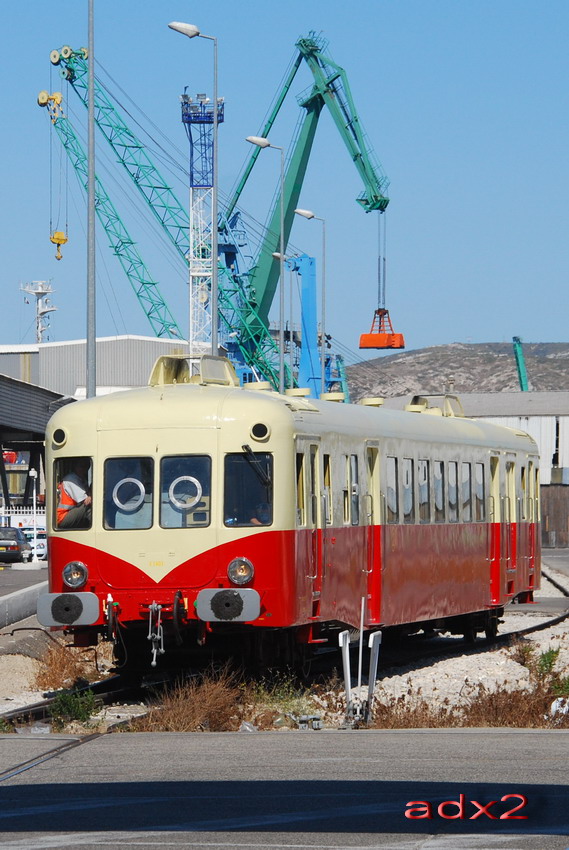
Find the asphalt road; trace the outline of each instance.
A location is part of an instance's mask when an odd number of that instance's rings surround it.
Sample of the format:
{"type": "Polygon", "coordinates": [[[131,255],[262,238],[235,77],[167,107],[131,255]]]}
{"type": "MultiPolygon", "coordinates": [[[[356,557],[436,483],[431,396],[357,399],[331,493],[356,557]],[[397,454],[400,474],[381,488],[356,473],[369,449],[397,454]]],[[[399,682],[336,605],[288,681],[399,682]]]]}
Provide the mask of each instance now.
{"type": "MultiPolygon", "coordinates": [[[[424,730],[412,732],[377,731],[186,734],[114,734],[104,736],[0,781],[0,847],[37,850],[51,848],[152,848],[173,847],[234,848],[377,848],[403,850],[566,850],[569,846],[569,815],[567,781],[569,731],[465,730],[424,730]],[[431,814],[432,818],[410,819],[404,815],[413,811],[412,801],[422,801],[415,814],[431,814]]],[[[56,737],[0,735],[0,770],[4,771],[50,750],[60,742],[56,737]]]]}

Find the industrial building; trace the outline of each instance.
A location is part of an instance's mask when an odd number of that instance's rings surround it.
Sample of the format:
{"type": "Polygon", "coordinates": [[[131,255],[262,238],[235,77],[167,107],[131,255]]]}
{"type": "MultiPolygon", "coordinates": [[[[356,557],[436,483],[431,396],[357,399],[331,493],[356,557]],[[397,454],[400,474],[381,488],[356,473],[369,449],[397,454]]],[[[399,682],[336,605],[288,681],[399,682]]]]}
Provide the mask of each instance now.
{"type": "MultiPolygon", "coordinates": [[[[48,419],[57,407],[85,396],[85,340],[25,345],[0,345],[0,440],[3,450],[30,451],[30,465],[36,465],[43,454],[43,432],[48,419]]],[[[459,399],[466,417],[490,419],[498,424],[528,432],[537,442],[541,455],[542,543],[549,547],[569,547],[569,392],[461,393],[459,399]]],[[[187,353],[187,346],[183,341],[127,335],[97,339],[97,393],[103,393],[124,388],[146,385],[153,364],[159,355],[187,353]]],[[[6,466],[0,461],[0,497],[5,505],[9,491],[6,466]]],[[[385,408],[401,408],[413,401],[411,396],[384,399],[385,408]]],[[[30,499],[30,481],[23,484],[24,502],[30,499]]],[[[427,395],[425,403],[440,404],[440,400],[427,395]]]]}

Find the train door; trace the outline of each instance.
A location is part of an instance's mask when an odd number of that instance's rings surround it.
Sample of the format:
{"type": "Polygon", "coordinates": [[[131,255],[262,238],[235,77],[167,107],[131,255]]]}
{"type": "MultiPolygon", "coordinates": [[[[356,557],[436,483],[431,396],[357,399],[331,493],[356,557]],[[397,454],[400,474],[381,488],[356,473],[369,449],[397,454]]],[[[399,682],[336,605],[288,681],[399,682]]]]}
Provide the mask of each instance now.
{"type": "Polygon", "coordinates": [[[381,523],[380,510],[379,449],[377,443],[366,443],[366,465],[367,485],[363,500],[367,539],[365,544],[367,548],[365,570],[367,577],[367,615],[366,619],[368,624],[380,622],[381,582],[381,572],[380,568],[381,560],[380,543],[381,523]]]}
{"type": "Polygon", "coordinates": [[[498,605],[503,604],[505,587],[505,556],[503,550],[503,542],[505,538],[503,518],[503,503],[501,498],[500,481],[500,468],[499,457],[492,455],[490,459],[490,501],[489,505],[490,541],[490,578],[491,600],[493,604],[498,605]]]}
{"type": "Polygon", "coordinates": [[[304,533],[297,535],[297,562],[304,571],[305,586],[311,605],[310,616],[318,616],[322,582],[323,562],[322,529],[326,512],[323,496],[322,469],[320,454],[320,446],[316,438],[306,438],[297,440],[297,525],[304,528],[304,533]]]}
{"type": "Polygon", "coordinates": [[[505,466],[505,497],[504,501],[505,511],[505,538],[506,584],[506,593],[509,598],[515,595],[516,587],[517,543],[517,514],[516,469],[514,458],[507,458],[505,466]]]}

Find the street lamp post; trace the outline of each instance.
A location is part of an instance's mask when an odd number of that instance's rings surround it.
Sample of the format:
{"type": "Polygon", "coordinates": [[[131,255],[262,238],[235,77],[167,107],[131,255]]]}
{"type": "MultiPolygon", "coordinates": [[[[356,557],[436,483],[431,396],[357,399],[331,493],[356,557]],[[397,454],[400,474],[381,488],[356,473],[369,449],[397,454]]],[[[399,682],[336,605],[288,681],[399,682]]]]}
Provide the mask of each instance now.
{"type": "Polygon", "coordinates": [[[280,240],[279,261],[280,269],[279,292],[279,392],[284,393],[285,380],[284,359],[284,324],[285,302],[284,265],[285,260],[284,247],[284,148],[271,144],[267,138],[255,136],[248,136],[245,140],[261,148],[265,148],[269,147],[280,151],[280,240]]]}
{"type": "Polygon", "coordinates": [[[32,468],[28,473],[29,477],[33,479],[33,561],[37,561],[37,480],[38,474],[37,470],[32,468]]]}
{"type": "Polygon", "coordinates": [[[211,249],[212,263],[211,286],[211,349],[214,356],[218,354],[218,221],[218,75],[217,38],[203,34],[196,25],[180,22],[172,22],[167,25],[172,29],[191,38],[200,37],[213,42],[213,100],[214,104],[213,121],[213,170],[211,210],[212,221],[211,226],[211,249]]]}
{"type": "Polygon", "coordinates": [[[326,314],[326,224],[325,219],[317,216],[311,210],[295,209],[295,213],[305,218],[318,220],[322,222],[322,258],[321,295],[321,393],[325,393],[326,385],[325,377],[326,349],[325,318],[326,314]]]}

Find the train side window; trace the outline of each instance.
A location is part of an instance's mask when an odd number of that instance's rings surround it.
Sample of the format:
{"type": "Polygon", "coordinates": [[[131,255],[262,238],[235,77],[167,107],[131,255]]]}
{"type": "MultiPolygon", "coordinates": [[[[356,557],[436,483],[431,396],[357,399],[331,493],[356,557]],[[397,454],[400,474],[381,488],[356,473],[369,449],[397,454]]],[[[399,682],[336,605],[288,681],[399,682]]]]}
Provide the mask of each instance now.
{"type": "Polygon", "coordinates": [[[104,467],[104,528],[111,530],[132,530],[149,529],[152,525],[153,499],[153,476],[154,464],[152,458],[142,457],[121,457],[106,459],[104,467]]]}
{"type": "Polygon", "coordinates": [[[166,528],[190,528],[210,525],[211,459],[208,455],[181,455],[161,458],[160,494],[160,526],[166,528]]]}
{"type": "Polygon", "coordinates": [[[485,471],[484,464],[480,463],[475,463],[475,517],[476,521],[486,521],[486,490],[485,471]]]}
{"type": "Polygon", "coordinates": [[[458,466],[457,462],[451,461],[448,465],[448,518],[449,522],[458,522],[458,466]]]}
{"type": "Polygon", "coordinates": [[[305,503],[304,465],[304,455],[301,451],[296,454],[296,521],[297,525],[302,526],[306,524],[305,503]]]}
{"type": "Polygon", "coordinates": [[[409,458],[402,458],[402,491],[403,513],[403,522],[407,524],[412,524],[415,520],[414,474],[413,459],[409,458]]]}
{"type": "Polygon", "coordinates": [[[358,459],[357,455],[350,455],[350,482],[351,504],[351,525],[355,526],[359,524],[360,518],[359,497],[359,478],[358,459]]]}
{"type": "Polygon", "coordinates": [[[54,480],[56,487],[54,502],[56,513],[54,520],[54,528],[61,530],[90,529],[92,524],[92,458],[84,456],[68,458],[61,458],[56,461],[54,467],[54,480]]]}
{"type": "Polygon", "coordinates": [[[398,461],[396,457],[386,457],[386,495],[387,523],[398,523],[399,519],[399,498],[398,475],[398,461]]]}
{"type": "Polygon", "coordinates": [[[472,492],[471,469],[471,464],[467,462],[463,462],[461,465],[461,469],[462,519],[464,522],[468,522],[472,521],[472,492]]]}
{"type": "Polygon", "coordinates": [[[343,491],[343,521],[344,525],[350,524],[350,462],[348,456],[344,455],[343,457],[344,465],[344,475],[345,477],[343,491]]]}
{"type": "Polygon", "coordinates": [[[224,479],[224,525],[229,526],[267,526],[272,524],[273,518],[273,458],[271,453],[254,452],[247,446],[248,452],[227,454],[225,458],[224,479]]]}
{"type": "Polygon", "coordinates": [[[431,521],[430,510],[430,478],[429,461],[420,459],[417,464],[418,486],[419,510],[419,521],[422,523],[428,523],[431,521]]]}
{"type": "Polygon", "coordinates": [[[323,454],[323,461],[324,508],[325,522],[326,525],[333,525],[333,510],[332,487],[331,462],[331,458],[329,454],[323,454]]]}
{"type": "Polygon", "coordinates": [[[434,516],[435,522],[445,522],[445,486],[444,465],[444,461],[433,461],[433,477],[434,499],[434,516]]]}
{"type": "Polygon", "coordinates": [[[526,467],[522,465],[520,469],[521,481],[521,507],[522,513],[521,520],[528,520],[528,493],[527,486],[526,467]]]}

